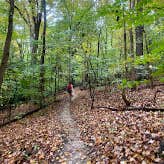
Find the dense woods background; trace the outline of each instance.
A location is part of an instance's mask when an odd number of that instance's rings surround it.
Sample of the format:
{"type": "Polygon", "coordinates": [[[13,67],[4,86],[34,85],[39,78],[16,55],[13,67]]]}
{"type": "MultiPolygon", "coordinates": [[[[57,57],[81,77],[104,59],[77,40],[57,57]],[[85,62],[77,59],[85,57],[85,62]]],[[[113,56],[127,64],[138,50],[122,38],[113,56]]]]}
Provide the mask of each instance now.
{"type": "Polygon", "coordinates": [[[163,132],[163,124],[164,96],[163,92],[164,76],[164,0],[0,0],[0,141],[0,163],[49,163],[75,161],[76,156],[88,164],[99,162],[106,163],[111,162],[116,163],[127,161],[130,163],[162,163],[164,147],[163,132]],[[67,84],[71,81],[76,88],[72,102],[68,102],[68,96],[65,91],[67,84]],[[34,116],[30,114],[39,110],[34,116]],[[71,154],[73,149],[76,154],[71,154]],[[18,121],[12,124],[8,124],[15,121],[18,121]],[[26,115],[31,115],[23,119],[26,115]],[[76,152],[81,152],[81,156],[76,152]]]}
{"type": "Polygon", "coordinates": [[[139,85],[144,83],[153,87],[154,81],[158,81],[163,82],[163,56],[164,52],[163,5],[163,0],[103,0],[99,1],[93,0],[86,1],[72,0],[59,0],[55,1],[51,0],[43,1],[45,0],[28,0],[20,1],[8,0],[10,1],[1,0],[0,15],[0,35],[1,41],[0,56],[1,60],[0,73],[0,105],[2,110],[25,102],[38,104],[42,106],[46,105],[49,96],[55,96],[58,91],[63,89],[70,80],[76,85],[79,84],[85,88],[90,88],[91,97],[94,102],[94,91],[95,87],[100,85],[109,86],[113,84],[117,84],[121,87],[124,99],[127,105],[130,105],[126,97],[125,92],[126,88],[135,88],[139,85]]]}

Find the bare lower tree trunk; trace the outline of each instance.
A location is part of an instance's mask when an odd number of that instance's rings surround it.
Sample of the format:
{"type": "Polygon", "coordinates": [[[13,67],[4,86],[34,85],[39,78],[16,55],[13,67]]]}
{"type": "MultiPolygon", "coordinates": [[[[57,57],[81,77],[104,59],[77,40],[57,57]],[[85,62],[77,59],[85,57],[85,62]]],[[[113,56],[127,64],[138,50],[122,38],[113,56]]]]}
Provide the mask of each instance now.
{"type": "MultiPolygon", "coordinates": [[[[34,64],[36,64],[37,60],[37,55],[36,57],[38,47],[38,43],[36,42],[38,42],[40,29],[41,23],[42,18],[43,2],[42,0],[40,1],[41,5],[41,8],[39,5],[39,1],[37,0],[33,3],[31,0],[28,0],[29,3],[31,7],[32,17],[32,21],[30,23],[30,29],[31,43],[32,41],[31,45],[32,47],[31,46],[32,59],[31,63],[34,64]]],[[[30,18],[29,19],[30,21],[30,18]]]]}
{"type": "MultiPolygon", "coordinates": [[[[137,26],[135,30],[136,32],[136,55],[138,56],[142,56],[143,54],[143,38],[144,26],[142,25],[138,25],[140,26],[137,26]]],[[[139,14],[141,11],[142,13],[143,9],[141,6],[138,11],[139,14]]],[[[137,0],[137,4],[138,4],[143,0],[137,0]]]]}
{"type": "Polygon", "coordinates": [[[143,36],[144,26],[137,26],[135,30],[136,32],[136,55],[138,56],[142,56],[143,54],[143,36]]]}
{"type": "MultiPolygon", "coordinates": [[[[134,61],[135,56],[134,53],[134,36],[133,31],[133,27],[132,24],[129,30],[130,45],[130,56],[132,59],[131,76],[130,74],[131,80],[135,80],[136,76],[135,74],[134,61]]],[[[135,5],[135,0],[130,0],[129,5],[130,10],[133,10],[135,5]]]]}
{"type": "MultiPolygon", "coordinates": [[[[133,33],[132,24],[129,30],[130,44],[130,55],[133,59],[134,57],[134,42],[133,33]]],[[[135,4],[134,0],[130,0],[130,3],[129,8],[132,9],[133,9],[135,4]]]]}
{"type": "Polygon", "coordinates": [[[130,55],[133,59],[134,57],[134,43],[133,36],[133,32],[132,28],[129,29],[130,43],[130,55]]]}
{"type": "Polygon", "coordinates": [[[45,75],[44,63],[46,51],[46,42],[45,38],[46,32],[46,1],[44,0],[42,0],[43,9],[44,13],[44,18],[43,33],[43,41],[42,54],[40,62],[41,69],[40,72],[40,87],[41,97],[40,106],[42,107],[44,103],[43,100],[44,102],[44,86],[45,82],[44,73],[45,75]]]}
{"type": "Polygon", "coordinates": [[[32,54],[32,57],[31,64],[36,64],[37,58],[36,53],[37,55],[38,44],[39,34],[41,22],[42,17],[42,13],[41,11],[42,9],[40,8],[39,1],[37,0],[33,3],[31,0],[28,0],[28,4],[31,8],[31,12],[30,14],[24,5],[23,11],[17,6],[16,5],[14,6],[16,10],[17,10],[19,14],[23,19],[29,28],[30,34],[30,50],[32,54]]]}
{"type": "Polygon", "coordinates": [[[10,0],[10,7],[9,11],[8,24],[8,29],[5,43],[3,51],[2,62],[1,60],[0,71],[0,90],[3,82],[3,80],[6,69],[9,57],[9,53],[11,41],[13,29],[13,23],[14,7],[14,0],[10,0]]]}
{"type": "Polygon", "coordinates": [[[125,89],[123,89],[122,92],[122,98],[126,105],[126,106],[130,106],[131,104],[129,100],[127,99],[125,89]]]}
{"type": "Polygon", "coordinates": [[[144,31],[144,35],[145,43],[146,53],[149,54],[150,53],[148,41],[147,34],[145,30],[144,31]]]}
{"type": "Polygon", "coordinates": [[[107,55],[108,50],[107,46],[108,48],[108,30],[106,25],[105,32],[105,54],[107,55]]]}
{"type": "MultiPolygon", "coordinates": [[[[101,30],[100,28],[98,35],[97,48],[97,61],[100,55],[100,40],[101,34],[101,30]]],[[[99,77],[99,63],[97,63],[97,80],[99,77]]]]}
{"type": "Polygon", "coordinates": [[[32,32],[34,34],[31,34],[32,38],[32,51],[31,49],[32,53],[32,64],[36,64],[37,60],[36,53],[37,55],[38,44],[39,43],[37,43],[39,38],[39,34],[41,22],[42,14],[41,13],[37,13],[37,16],[33,16],[33,22],[34,28],[32,32]]]}
{"type": "Polygon", "coordinates": [[[89,88],[90,95],[91,101],[91,109],[95,108],[94,107],[95,97],[95,87],[93,86],[94,84],[93,85],[90,78],[92,77],[89,77],[89,82],[88,80],[89,88]]]}
{"type": "Polygon", "coordinates": [[[95,108],[94,107],[95,97],[95,87],[97,79],[96,81],[96,79],[97,75],[95,71],[94,70],[93,66],[91,62],[91,59],[88,59],[87,62],[87,72],[91,72],[92,70],[92,73],[89,73],[88,77],[88,81],[87,82],[89,87],[89,91],[91,100],[91,109],[95,108]]]}
{"type": "Polygon", "coordinates": [[[57,69],[59,68],[55,67],[55,87],[54,100],[56,100],[57,87],[57,81],[58,73],[57,69]]]}
{"type": "Polygon", "coordinates": [[[128,70],[126,62],[127,58],[127,40],[126,29],[126,25],[124,12],[123,10],[123,20],[124,18],[123,22],[124,36],[123,35],[124,41],[124,52],[125,66],[125,76],[127,79],[128,70]]]}
{"type": "Polygon", "coordinates": [[[111,41],[110,39],[111,43],[111,48],[113,48],[113,31],[111,31],[111,41]]]}
{"type": "MultiPolygon", "coordinates": [[[[147,62],[148,78],[150,81],[150,87],[153,88],[154,87],[153,80],[152,72],[151,63],[149,62],[147,62]]],[[[145,38],[143,39],[145,39],[145,43],[146,53],[149,54],[150,52],[148,43],[146,31],[144,31],[145,33],[144,34],[145,38]]]]}

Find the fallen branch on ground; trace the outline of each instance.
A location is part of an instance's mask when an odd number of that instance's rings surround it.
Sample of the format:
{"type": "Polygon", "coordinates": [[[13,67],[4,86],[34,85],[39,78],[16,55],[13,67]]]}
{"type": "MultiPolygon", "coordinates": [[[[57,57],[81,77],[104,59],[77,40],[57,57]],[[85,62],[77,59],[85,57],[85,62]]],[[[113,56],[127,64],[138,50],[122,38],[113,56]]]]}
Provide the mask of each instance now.
{"type": "Polygon", "coordinates": [[[119,109],[113,107],[103,106],[94,106],[94,108],[100,108],[109,109],[113,111],[119,111],[119,109]]]}
{"type": "Polygon", "coordinates": [[[145,112],[153,111],[151,112],[159,111],[164,112],[164,108],[158,108],[144,107],[143,105],[143,107],[129,106],[130,107],[125,107],[124,110],[130,110],[128,111],[138,110],[147,111],[145,112]]]}
{"type": "Polygon", "coordinates": [[[113,111],[131,111],[140,110],[148,112],[153,111],[151,112],[159,111],[164,112],[164,109],[162,108],[157,108],[143,107],[139,107],[133,106],[125,107],[122,109],[121,110],[117,108],[105,106],[94,106],[94,108],[100,108],[98,109],[103,108],[101,109],[105,108],[103,109],[109,109],[113,111]]]}
{"type": "Polygon", "coordinates": [[[23,114],[19,116],[5,122],[1,124],[0,123],[0,128],[8,124],[15,122],[24,118],[27,116],[32,115],[32,114],[37,112],[43,109],[47,109],[45,108],[53,104],[55,102],[51,102],[53,103],[46,104],[43,108],[39,107],[36,109],[23,114]]]}

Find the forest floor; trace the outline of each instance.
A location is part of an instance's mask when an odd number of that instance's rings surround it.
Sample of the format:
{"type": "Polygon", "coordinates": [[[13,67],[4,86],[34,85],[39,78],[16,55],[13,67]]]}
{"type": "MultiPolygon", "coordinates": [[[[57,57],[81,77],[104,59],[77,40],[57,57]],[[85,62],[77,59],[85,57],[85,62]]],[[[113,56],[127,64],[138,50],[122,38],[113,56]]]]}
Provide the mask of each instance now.
{"type": "MultiPolygon", "coordinates": [[[[118,163],[125,161],[128,163],[140,163],[144,164],[155,163],[164,163],[160,146],[160,145],[164,138],[163,129],[164,131],[164,117],[163,112],[147,112],[140,110],[128,111],[124,111],[125,104],[122,100],[120,91],[116,89],[112,89],[108,91],[103,88],[97,88],[94,106],[95,104],[95,109],[90,109],[90,104],[91,104],[88,91],[81,91],[77,88],[72,102],[69,103],[68,95],[64,93],[58,97],[58,101],[46,108],[25,118],[7,125],[0,128],[0,163],[4,164],[25,163],[39,163],[43,164],[54,163],[70,164],[97,163],[99,164],[118,163]],[[104,106],[117,108],[120,111],[111,111],[110,109],[100,108],[96,108],[96,106],[104,106]]],[[[138,91],[128,92],[128,97],[131,101],[132,105],[141,107],[146,106],[156,108],[163,108],[164,96],[164,92],[158,92],[155,104],[154,101],[154,94],[157,89],[164,90],[163,86],[152,89],[145,89],[138,91]]]]}

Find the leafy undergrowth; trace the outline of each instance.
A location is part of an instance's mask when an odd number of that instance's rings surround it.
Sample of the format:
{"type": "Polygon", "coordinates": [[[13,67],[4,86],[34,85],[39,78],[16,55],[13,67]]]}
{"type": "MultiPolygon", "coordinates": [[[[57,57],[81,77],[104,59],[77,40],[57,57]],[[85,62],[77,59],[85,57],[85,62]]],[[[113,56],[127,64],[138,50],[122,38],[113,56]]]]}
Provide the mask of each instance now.
{"type": "MultiPolygon", "coordinates": [[[[133,111],[112,111],[108,109],[90,109],[90,105],[89,94],[86,92],[82,92],[78,99],[72,105],[71,110],[73,117],[76,121],[81,133],[81,139],[86,142],[90,150],[88,154],[90,158],[92,163],[100,162],[105,163],[118,163],[122,161],[126,161],[129,163],[163,163],[162,158],[159,154],[159,149],[160,141],[164,138],[163,129],[164,131],[163,120],[163,112],[155,112],[133,111]]],[[[115,92],[107,94],[101,90],[96,92],[96,100],[95,104],[99,106],[111,106],[119,109],[123,109],[124,105],[123,101],[121,99],[121,95],[119,92],[115,92]]],[[[161,107],[158,105],[162,103],[162,99],[161,94],[157,99],[158,104],[154,105],[154,103],[152,99],[154,90],[148,89],[144,89],[146,90],[131,93],[132,100],[133,104],[136,104],[140,106],[146,106],[149,102],[149,106],[154,107],[161,107]]]]}

